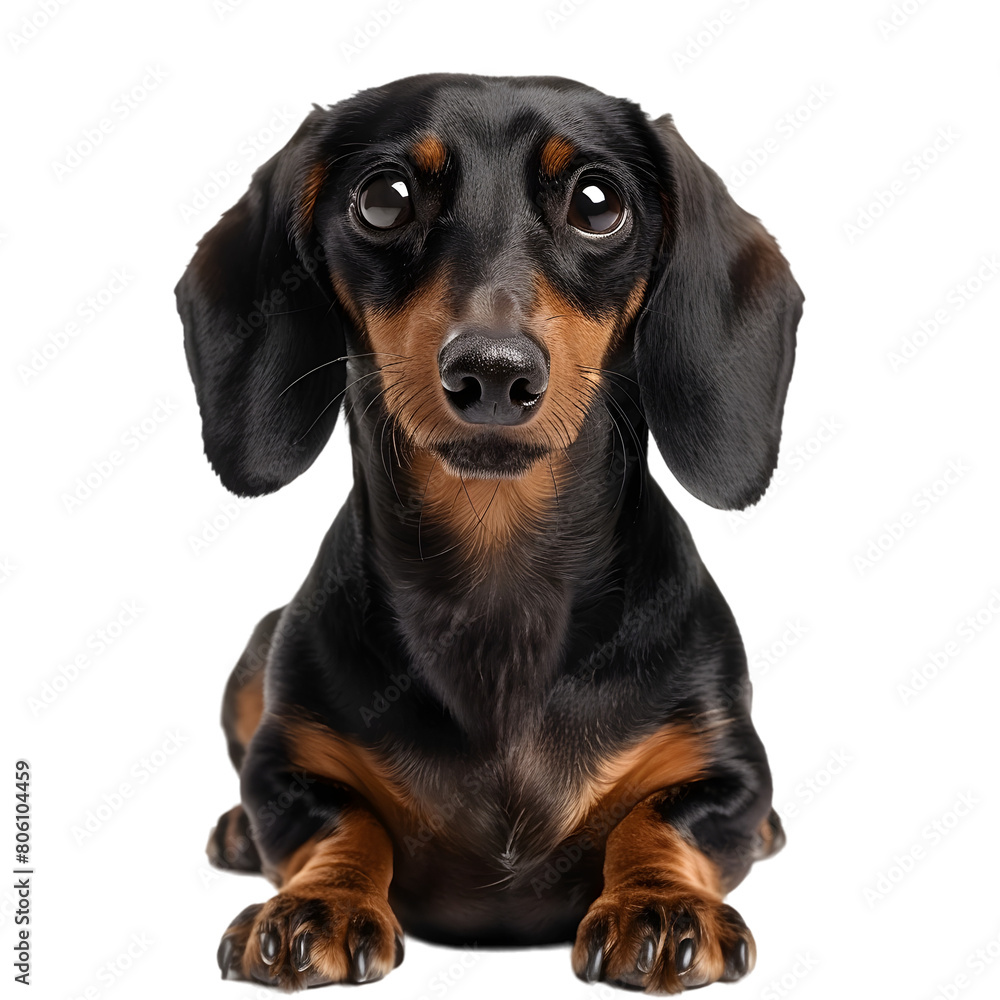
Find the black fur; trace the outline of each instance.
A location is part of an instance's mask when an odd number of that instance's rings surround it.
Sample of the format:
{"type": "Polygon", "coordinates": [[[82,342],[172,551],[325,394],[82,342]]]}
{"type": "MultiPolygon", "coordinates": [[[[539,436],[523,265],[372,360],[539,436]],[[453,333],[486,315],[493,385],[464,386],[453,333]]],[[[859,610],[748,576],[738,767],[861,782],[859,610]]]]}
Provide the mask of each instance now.
{"type": "MultiPolygon", "coordinates": [[[[738,629],[682,522],[645,468],[648,429],[677,477],[695,495],[714,506],[742,507],[759,499],[774,467],[802,297],[774,243],[760,224],[733,204],[718,178],[683,143],[668,117],[651,123],[636,106],[565,79],[428,75],[400,81],[311,114],[290,143],[255,174],[250,190],[204,239],[176,291],[210,459],[226,486],[243,494],[275,490],[308,467],[328,437],[344,400],[354,455],[354,487],[300,592],[268,627],[270,644],[255,654],[266,670],[267,715],[248,749],[232,749],[241,770],[243,801],[264,866],[273,866],[330,823],[356,794],[350,789],[309,781],[279,815],[271,804],[298,779],[287,757],[284,720],[308,715],[404,769],[417,794],[447,813],[453,837],[397,843],[390,901],[405,929],[440,941],[521,944],[569,939],[601,887],[602,838],[576,851],[553,837],[552,805],[579,776],[671,721],[720,726],[706,780],[662,791],[660,814],[715,861],[731,886],[747,873],[770,809],[771,781],[763,749],[750,721],[750,688],[738,629]],[[399,309],[445,262],[455,289],[474,288],[489,274],[515,297],[528,295],[528,276],[540,272],[583,313],[594,317],[625,301],[639,279],[649,280],[643,308],[607,360],[602,389],[566,455],[574,472],[543,529],[515,538],[480,575],[471,577],[453,538],[423,517],[420,488],[408,483],[392,417],[379,393],[376,358],[332,288],[329,273],[341,274],[353,301],[374,309],[399,309]],[[575,239],[560,222],[567,182],[540,178],[538,144],[556,131],[572,140],[582,164],[599,164],[631,209],[625,232],[599,241],[575,239]],[[364,232],[349,210],[359,184],[377,167],[405,162],[405,147],[424,128],[441,136],[451,152],[443,171],[413,181],[417,218],[403,233],[364,232]],[[299,194],[316,163],[327,167],[310,225],[299,194]],[[246,333],[241,325],[276,288],[281,305],[246,333]],[[554,886],[544,882],[547,867],[564,851],[576,860],[554,886]]],[[[520,459],[488,451],[478,452],[483,465],[516,472],[520,459]]]]}
{"type": "Polygon", "coordinates": [[[250,189],[204,238],[176,290],[178,306],[185,328],[185,347],[202,414],[206,454],[226,486],[239,495],[257,495],[279,489],[310,466],[332,432],[340,405],[324,406],[345,387],[344,367],[330,362],[345,356],[343,319],[330,288],[321,254],[312,242],[295,238],[296,194],[304,182],[303,167],[315,158],[317,125],[329,117],[316,111],[306,120],[286,147],[256,171],[250,189]],[[291,385],[294,375],[315,372],[291,385]]]}
{"type": "Polygon", "coordinates": [[[718,508],[742,508],[757,502],[765,490],[777,460],[782,412],[794,356],[796,328],[804,299],[775,244],[757,220],[735,205],[718,176],[701,162],[677,132],[669,115],[652,123],[661,145],[659,167],[668,208],[668,244],[661,261],[661,272],[636,333],[636,361],[642,375],[644,408],[647,422],[672,472],[696,497],[718,508]]]}

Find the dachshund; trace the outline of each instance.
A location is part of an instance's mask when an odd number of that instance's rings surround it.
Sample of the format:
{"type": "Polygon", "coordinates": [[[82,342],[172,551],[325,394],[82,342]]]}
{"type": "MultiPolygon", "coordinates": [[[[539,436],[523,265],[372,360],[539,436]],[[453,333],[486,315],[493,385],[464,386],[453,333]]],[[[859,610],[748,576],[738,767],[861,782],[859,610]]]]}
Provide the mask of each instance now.
{"type": "Polygon", "coordinates": [[[353,486],[299,592],[258,624],[226,687],[221,721],[241,784],[241,804],[223,814],[209,839],[209,859],[224,869],[265,874],[278,893],[235,917],[217,950],[222,976],[289,988],[380,979],[403,959],[403,932],[447,945],[524,946],[568,941],[577,977],[664,994],[743,977],[755,963],[754,937],[724,896],[784,841],[765,752],[750,719],[751,691],[740,634],[685,525],[647,470],[648,430],[677,481],[711,507],[740,510],[760,499],[774,470],[803,297],[775,240],[682,140],[669,115],[652,121],[637,105],[563,78],[427,74],[404,79],[310,112],[288,143],[254,173],[249,189],[203,238],[175,290],[210,463],[229,491],[249,497],[275,491],[305,471],[325,445],[343,405],[352,450],[353,486]]]}

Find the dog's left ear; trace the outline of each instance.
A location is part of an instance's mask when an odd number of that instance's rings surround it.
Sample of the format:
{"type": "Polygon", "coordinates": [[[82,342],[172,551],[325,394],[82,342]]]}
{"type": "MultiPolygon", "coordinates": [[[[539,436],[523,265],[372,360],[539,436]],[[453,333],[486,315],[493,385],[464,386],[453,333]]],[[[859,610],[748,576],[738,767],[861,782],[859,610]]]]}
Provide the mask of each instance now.
{"type": "Polygon", "coordinates": [[[775,242],[756,218],[743,211],[730,197],[721,179],[694,154],[666,115],[651,123],[659,169],[665,224],[664,244],[635,333],[635,356],[647,422],[670,470],[693,495],[715,507],[738,510],[756,502],[765,490],[777,461],[783,406],[793,364],[796,331],[804,298],[775,242]]]}

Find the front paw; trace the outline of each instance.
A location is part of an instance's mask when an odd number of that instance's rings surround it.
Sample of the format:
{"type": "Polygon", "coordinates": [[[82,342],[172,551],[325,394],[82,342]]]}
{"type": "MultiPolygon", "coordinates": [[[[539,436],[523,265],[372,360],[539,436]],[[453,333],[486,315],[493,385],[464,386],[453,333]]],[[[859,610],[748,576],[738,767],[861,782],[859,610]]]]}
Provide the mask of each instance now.
{"type": "Polygon", "coordinates": [[[652,993],[676,993],[718,981],[733,982],[752,970],[755,960],[755,941],[739,914],[731,906],[690,893],[637,887],[622,887],[597,898],[579,926],[571,960],[576,975],[588,982],[603,980],[613,985],[643,989],[652,993]]]}
{"type": "Polygon", "coordinates": [[[248,907],[230,924],[218,948],[218,962],[224,979],[246,979],[290,990],[341,982],[360,983],[378,980],[400,963],[403,956],[403,936],[387,901],[363,890],[333,887],[316,896],[280,893],[267,903],[248,907]]]}

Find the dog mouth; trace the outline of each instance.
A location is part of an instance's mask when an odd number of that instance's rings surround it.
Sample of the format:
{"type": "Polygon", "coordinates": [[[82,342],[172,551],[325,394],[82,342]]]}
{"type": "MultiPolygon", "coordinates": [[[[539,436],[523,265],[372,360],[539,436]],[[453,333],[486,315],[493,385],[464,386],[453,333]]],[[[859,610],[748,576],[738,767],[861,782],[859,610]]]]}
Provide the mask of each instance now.
{"type": "Polygon", "coordinates": [[[536,442],[517,440],[498,431],[485,431],[472,438],[446,440],[434,443],[430,449],[450,473],[468,479],[515,479],[525,474],[549,452],[548,448],[536,442]]]}

